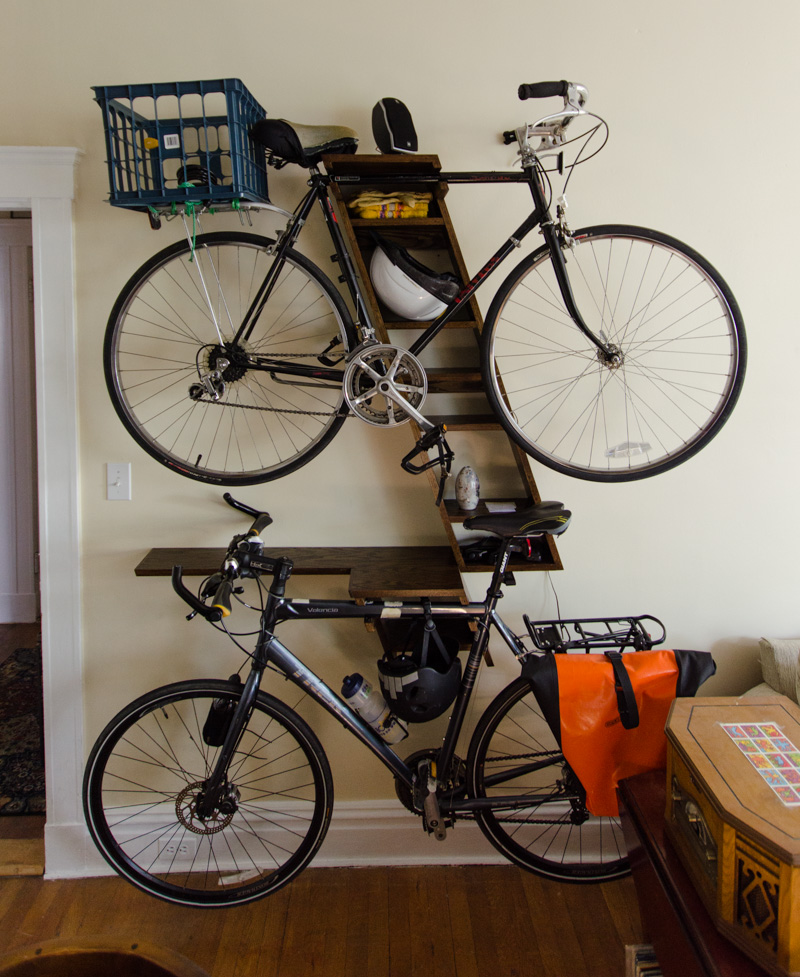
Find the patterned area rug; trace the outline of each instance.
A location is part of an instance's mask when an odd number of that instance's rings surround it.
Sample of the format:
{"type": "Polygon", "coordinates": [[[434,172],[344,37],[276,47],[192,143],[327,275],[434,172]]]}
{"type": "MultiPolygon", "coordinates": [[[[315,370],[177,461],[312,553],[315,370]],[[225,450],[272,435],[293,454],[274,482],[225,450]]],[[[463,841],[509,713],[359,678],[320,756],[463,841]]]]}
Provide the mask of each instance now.
{"type": "Polygon", "coordinates": [[[0,816],[33,814],[45,812],[45,792],[41,650],[37,649],[19,649],[10,655],[0,666],[0,816]]]}

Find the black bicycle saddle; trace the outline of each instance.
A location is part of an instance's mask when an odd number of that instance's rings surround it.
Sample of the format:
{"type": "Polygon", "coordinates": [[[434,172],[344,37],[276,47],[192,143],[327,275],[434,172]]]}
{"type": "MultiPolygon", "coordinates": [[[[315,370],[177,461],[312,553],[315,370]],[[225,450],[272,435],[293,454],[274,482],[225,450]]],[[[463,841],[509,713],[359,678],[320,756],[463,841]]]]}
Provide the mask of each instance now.
{"type": "Polygon", "coordinates": [[[524,537],[546,534],[555,535],[563,533],[567,528],[571,519],[571,512],[563,507],[563,503],[555,501],[546,501],[534,505],[524,510],[510,513],[496,513],[472,517],[464,521],[465,528],[475,531],[487,531],[503,538],[524,537]]]}
{"type": "Polygon", "coordinates": [[[356,152],[358,141],[357,134],[350,128],[338,126],[311,126],[296,124],[286,120],[266,118],[259,121],[250,130],[251,137],[268,151],[282,160],[308,168],[319,163],[325,154],[352,154],[356,152]]]}

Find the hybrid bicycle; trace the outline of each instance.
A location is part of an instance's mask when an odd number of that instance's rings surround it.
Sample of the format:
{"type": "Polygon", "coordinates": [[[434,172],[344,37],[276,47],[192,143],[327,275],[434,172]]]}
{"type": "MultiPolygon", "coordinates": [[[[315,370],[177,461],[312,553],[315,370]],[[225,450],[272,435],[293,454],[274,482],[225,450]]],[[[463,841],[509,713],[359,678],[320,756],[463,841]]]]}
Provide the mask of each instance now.
{"type": "Polygon", "coordinates": [[[474,818],[491,844],[512,862],[549,878],[578,882],[608,881],[628,873],[626,850],[617,818],[590,815],[581,783],[567,763],[525,676],[516,679],[494,698],[478,721],[463,759],[458,753],[468,707],[493,630],[522,664],[531,656],[576,649],[646,650],[665,639],[663,624],[650,616],[584,621],[526,621],[527,635],[516,635],[496,612],[513,554],[536,535],[563,533],[572,515],[558,502],[542,502],[523,512],[477,516],[468,521],[469,529],[491,533],[500,540],[496,564],[484,601],[465,604],[424,601],[295,600],[285,596],[293,562],[265,551],[261,534],[272,519],[226,495],[227,502],[254,518],[250,531],[233,537],[219,572],[203,582],[196,596],[184,584],[180,566],[173,569],[172,586],[192,611],[224,630],[245,577],[257,588],[260,619],[252,652],[231,635],[246,655],[247,676],[178,682],[142,695],[111,720],[97,739],[86,765],[83,792],[85,815],[92,838],[115,872],[151,895],[185,906],[214,907],[240,905],[270,894],[293,879],[315,856],[330,824],[333,802],[331,770],[322,745],[304,718],[261,684],[274,674],[298,687],[349,730],[390,771],[401,803],[421,819],[425,831],[443,840],[452,824],[474,818]],[[394,670],[384,692],[393,712],[400,712],[398,689],[406,685],[406,715],[424,719],[450,711],[443,740],[401,759],[402,721],[391,714],[373,725],[292,653],[275,632],[292,620],[332,619],[408,622],[430,637],[454,622],[475,625],[463,672],[457,652],[426,688],[415,675],[426,663],[394,670]]]}
{"type": "MultiPolygon", "coordinates": [[[[132,437],[156,460],[184,476],[215,484],[246,485],[286,476],[319,455],[349,415],[385,428],[415,419],[423,434],[403,464],[409,472],[440,463],[446,476],[451,458],[444,431],[421,413],[428,387],[420,355],[526,236],[537,228],[545,242],[519,262],[494,294],[481,335],[481,376],[489,404],[508,435],[537,461],[567,475],[609,483],[661,474],[693,456],[718,433],[737,401],[745,374],[746,338],[740,310],[724,279],[700,254],[674,238],[645,228],[613,224],[570,230],[563,193],[553,209],[551,172],[571,172],[604,146],[605,121],[586,110],[587,89],[565,81],[521,85],[520,99],[561,97],[560,109],[502,135],[518,151],[520,171],[409,174],[400,168],[370,177],[337,176],[323,170],[325,155],[355,152],[357,134],[342,127],[303,126],[266,118],[251,131],[273,168],[294,164],[308,171],[308,191],[291,214],[264,202],[287,219],[277,239],[242,231],[195,233],[202,205],[178,208],[187,223],[187,239],[158,252],[130,278],[112,309],[104,344],[105,376],[117,414],[132,437]],[[459,282],[455,294],[408,349],[377,340],[359,276],[336,217],[331,187],[421,189],[434,184],[527,184],[534,207],[469,282],[459,282]],[[296,248],[312,211],[321,209],[349,306],[332,280],[296,248]]],[[[200,185],[212,175],[187,169],[183,177],[200,185]]],[[[241,205],[241,212],[258,210],[259,204],[241,205]]]]}

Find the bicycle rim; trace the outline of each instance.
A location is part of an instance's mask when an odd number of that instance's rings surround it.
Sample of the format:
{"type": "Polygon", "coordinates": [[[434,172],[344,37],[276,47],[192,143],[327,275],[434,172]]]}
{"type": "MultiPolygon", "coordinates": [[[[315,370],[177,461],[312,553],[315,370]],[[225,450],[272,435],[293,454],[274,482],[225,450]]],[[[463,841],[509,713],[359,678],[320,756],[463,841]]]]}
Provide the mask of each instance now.
{"type": "Polygon", "coordinates": [[[336,434],[346,415],[340,383],[281,375],[253,369],[230,360],[248,355],[278,358],[281,363],[321,367],[321,358],[344,369],[344,356],[353,343],[353,327],[342,298],[320,271],[302,256],[291,250],[251,334],[233,342],[240,325],[273,262],[270,240],[245,233],[224,233],[198,235],[194,249],[185,241],[166,249],[142,266],[125,287],[111,313],[105,340],[106,383],[117,413],[130,434],[156,460],[187,477],[216,484],[239,485],[268,481],[290,473],[314,458],[336,434]],[[217,389],[203,389],[203,377],[217,389]]]}
{"type": "Polygon", "coordinates": [[[485,836],[509,860],[539,875],[568,882],[591,882],[606,881],[628,874],[627,853],[618,818],[590,817],[581,823],[576,823],[570,798],[575,796],[576,779],[567,765],[538,705],[527,679],[518,679],[497,696],[482,717],[473,736],[467,761],[469,790],[473,797],[494,799],[498,806],[495,810],[477,812],[477,820],[485,836]],[[531,796],[531,806],[519,809],[503,809],[503,796],[531,796]]]}
{"type": "Polygon", "coordinates": [[[240,687],[212,680],[181,683],[156,690],[128,706],[104,730],[91,752],[84,778],[84,807],[89,831],[104,857],[119,874],[147,893],[177,904],[213,908],[243,904],[272,893],[295,877],[313,857],[324,837],[331,817],[332,787],[329,765],[315,736],[301,719],[279,701],[261,693],[228,769],[228,808],[201,822],[195,811],[196,800],[212,770],[219,748],[205,743],[202,733],[213,704],[237,703],[240,687]]]}
{"type": "Polygon", "coordinates": [[[616,361],[609,365],[571,320],[561,297],[546,247],[521,262],[501,287],[488,314],[483,351],[483,366],[490,402],[509,435],[539,462],[568,475],[596,481],[626,481],[655,475],[682,463],[704,447],[723,425],[735,405],[745,374],[746,340],[739,310],[726,284],[705,259],[677,240],[646,229],[613,225],[583,229],[574,235],[575,247],[565,251],[569,279],[579,310],[592,332],[619,352],[616,361]]]}

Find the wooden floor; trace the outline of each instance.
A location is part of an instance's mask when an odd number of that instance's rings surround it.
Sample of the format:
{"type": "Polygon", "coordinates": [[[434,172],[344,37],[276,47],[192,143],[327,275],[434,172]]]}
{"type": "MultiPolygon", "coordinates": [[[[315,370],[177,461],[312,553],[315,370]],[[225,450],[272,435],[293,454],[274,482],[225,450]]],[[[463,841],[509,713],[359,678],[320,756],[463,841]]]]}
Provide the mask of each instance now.
{"type": "Polygon", "coordinates": [[[309,869],[291,884],[275,894],[249,906],[225,910],[186,910],[149,897],[118,878],[67,881],[20,878],[0,878],[0,955],[55,938],[89,942],[110,938],[121,944],[147,943],[177,951],[215,977],[355,977],[624,977],[624,945],[643,941],[632,879],[602,885],[570,886],[544,880],[510,866],[468,867],[309,869]]]}

